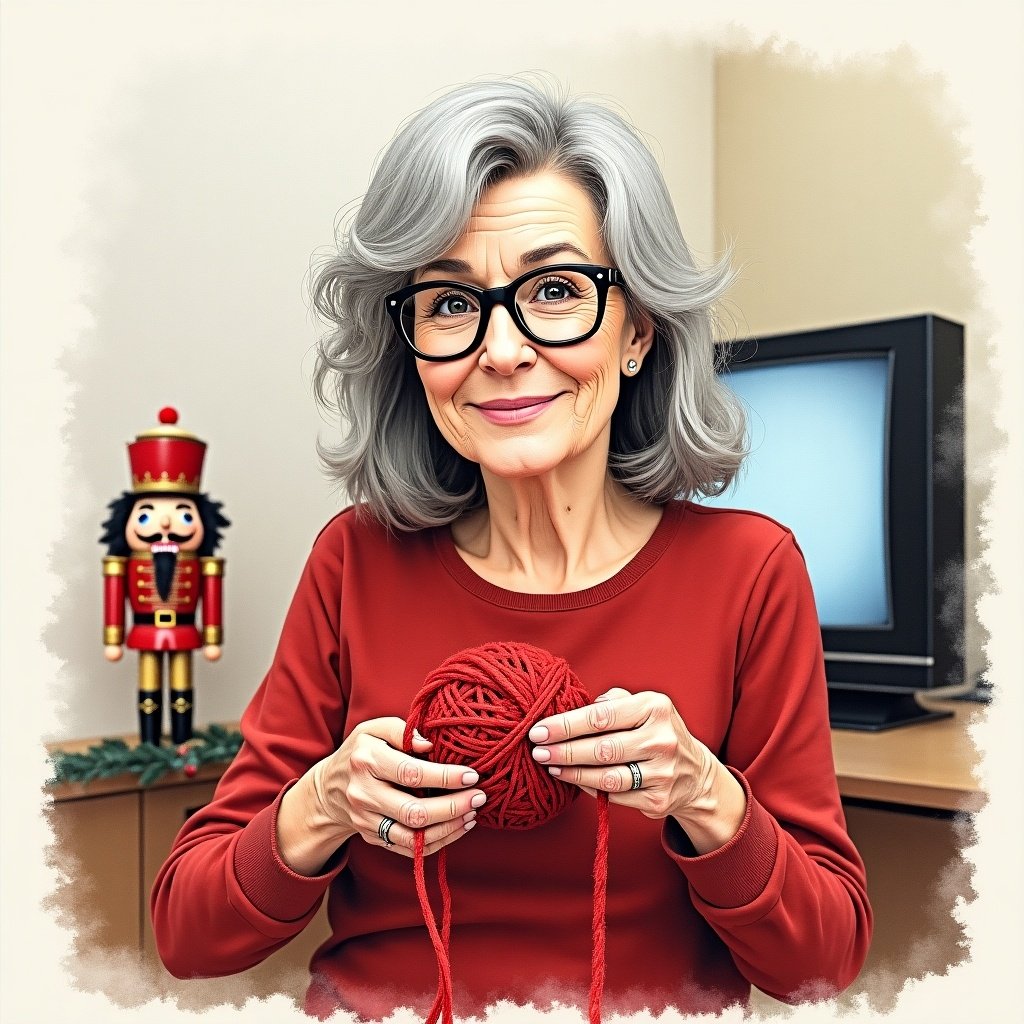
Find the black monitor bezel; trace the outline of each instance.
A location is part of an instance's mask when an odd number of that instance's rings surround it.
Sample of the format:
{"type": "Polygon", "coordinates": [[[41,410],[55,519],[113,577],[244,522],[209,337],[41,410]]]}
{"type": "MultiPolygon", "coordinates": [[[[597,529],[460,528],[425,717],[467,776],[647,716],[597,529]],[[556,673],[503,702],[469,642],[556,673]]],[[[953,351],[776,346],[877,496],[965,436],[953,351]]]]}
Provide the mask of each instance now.
{"type": "Polygon", "coordinates": [[[890,375],[886,462],[886,540],[892,623],[876,627],[821,627],[829,686],[867,690],[914,691],[960,684],[963,680],[962,615],[963,531],[963,326],[931,314],[915,316],[721,342],[727,378],[729,366],[804,362],[826,358],[884,356],[888,361],[890,375]],[[958,572],[962,591],[955,593],[958,572]]]}

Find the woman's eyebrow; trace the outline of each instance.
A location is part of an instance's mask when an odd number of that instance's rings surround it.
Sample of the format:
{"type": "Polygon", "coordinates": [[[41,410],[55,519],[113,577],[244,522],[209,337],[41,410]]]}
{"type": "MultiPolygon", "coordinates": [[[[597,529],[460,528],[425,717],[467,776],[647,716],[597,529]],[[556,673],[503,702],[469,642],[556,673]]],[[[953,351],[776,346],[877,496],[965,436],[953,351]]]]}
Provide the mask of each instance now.
{"type": "Polygon", "coordinates": [[[573,252],[587,262],[592,258],[576,245],[568,241],[548,244],[528,251],[520,255],[519,264],[522,269],[531,265],[545,262],[552,257],[564,252],[573,252]]]}
{"type": "Polygon", "coordinates": [[[472,268],[468,262],[459,259],[445,258],[441,258],[427,263],[419,269],[418,274],[424,274],[433,271],[468,274],[472,273],[472,268]]]}

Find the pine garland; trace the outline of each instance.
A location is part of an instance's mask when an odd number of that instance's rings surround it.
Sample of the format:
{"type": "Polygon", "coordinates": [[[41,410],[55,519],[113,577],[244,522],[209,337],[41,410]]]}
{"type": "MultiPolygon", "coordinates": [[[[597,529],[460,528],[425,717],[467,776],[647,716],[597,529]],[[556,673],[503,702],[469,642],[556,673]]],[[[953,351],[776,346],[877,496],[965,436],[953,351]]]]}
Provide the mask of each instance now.
{"type": "Polygon", "coordinates": [[[242,734],[212,723],[207,730],[193,729],[193,740],[178,746],[163,741],[159,746],[147,742],[130,747],[124,740],[107,738],[90,747],[85,754],[57,750],[52,752],[49,759],[53,766],[53,775],[47,784],[52,786],[64,783],[87,783],[95,779],[130,773],[139,774],[139,786],[148,786],[169,772],[178,771],[191,778],[196,775],[201,765],[222,762],[231,762],[242,744],[242,734]]]}

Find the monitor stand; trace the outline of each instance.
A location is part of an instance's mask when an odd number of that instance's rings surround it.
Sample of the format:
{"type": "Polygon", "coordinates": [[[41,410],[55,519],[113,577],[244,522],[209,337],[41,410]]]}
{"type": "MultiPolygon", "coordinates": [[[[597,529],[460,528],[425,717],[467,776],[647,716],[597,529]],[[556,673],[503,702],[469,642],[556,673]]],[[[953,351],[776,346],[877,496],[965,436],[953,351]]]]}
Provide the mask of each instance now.
{"type": "Polygon", "coordinates": [[[951,711],[924,708],[917,701],[914,693],[861,689],[841,689],[831,686],[828,691],[830,724],[833,729],[842,729],[875,732],[953,716],[951,711]]]}

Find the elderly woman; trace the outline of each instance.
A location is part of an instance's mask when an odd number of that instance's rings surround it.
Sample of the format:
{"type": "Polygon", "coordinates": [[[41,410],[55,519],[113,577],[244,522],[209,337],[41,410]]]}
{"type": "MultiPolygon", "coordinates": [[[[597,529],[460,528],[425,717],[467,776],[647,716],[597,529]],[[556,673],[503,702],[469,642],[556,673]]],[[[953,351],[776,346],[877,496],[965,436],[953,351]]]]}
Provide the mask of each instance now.
{"type": "Polygon", "coordinates": [[[580,798],[561,816],[535,831],[472,830],[486,795],[475,772],[432,761],[423,737],[403,751],[404,718],[426,675],[452,653],[493,640],[528,642],[566,659],[595,700],[578,710],[532,724],[533,758],[563,784],[611,800],[605,1006],[708,1012],[748,1001],[751,984],[785,1001],[829,995],[851,982],[866,956],[871,920],[862,864],[845,831],[832,761],[819,626],[803,558],[790,530],[759,513],[706,508],[688,499],[724,490],[743,460],[742,410],[715,374],[710,309],[729,279],[728,268],[698,271],[681,236],[661,173],[635,129],[610,110],[516,80],[456,88],[411,119],[388,148],[337,254],[314,280],[315,307],[334,324],[320,347],[316,390],[339,405],[348,432],[324,457],[355,502],[319,533],[299,584],[270,670],[243,717],[244,745],[209,804],[187,822],[153,888],[152,913],[162,960],[179,977],[233,973],[252,966],[298,934],[328,895],[331,937],[314,955],[306,1011],[324,1017],[340,1006],[377,1018],[400,1006],[429,1007],[438,977],[409,862],[419,831],[428,856],[445,847],[454,906],[450,943],[456,1012],[477,1012],[494,1000],[582,1002],[590,975],[595,800],[580,798]]]}

